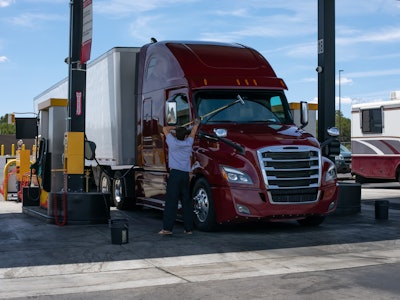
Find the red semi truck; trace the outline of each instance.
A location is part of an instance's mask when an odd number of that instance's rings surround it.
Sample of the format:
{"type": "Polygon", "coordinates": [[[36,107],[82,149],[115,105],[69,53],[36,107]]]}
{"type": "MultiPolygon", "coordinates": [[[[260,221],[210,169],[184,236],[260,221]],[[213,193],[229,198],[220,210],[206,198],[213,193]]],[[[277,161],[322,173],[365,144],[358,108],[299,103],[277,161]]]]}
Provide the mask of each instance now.
{"type": "MultiPolygon", "coordinates": [[[[238,44],[199,42],[164,41],[151,43],[139,48],[114,48],[89,64],[87,70],[86,119],[86,137],[97,144],[96,152],[97,162],[85,161],[98,190],[111,193],[112,202],[121,210],[134,205],[163,209],[168,175],[168,151],[161,128],[166,125],[184,125],[190,128],[190,122],[200,116],[201,122],[193,147],[191,182],[190,187],[194,204],[195,224],[201,230],[212,230],[221,223],[255,220],[297,220],[301,224],[318,225],[336,208],[338,188],[335,166],[330,160],[322,156],[319,142],[311,135],[294,124],[289,105],[284,92],[287,88],[283,80],[277,77],[267,60],[254,49],[238,44]]],[[[36,105],[51,98],[66,98],[68,83],[65,79],[35,98],[36,105]]]]}

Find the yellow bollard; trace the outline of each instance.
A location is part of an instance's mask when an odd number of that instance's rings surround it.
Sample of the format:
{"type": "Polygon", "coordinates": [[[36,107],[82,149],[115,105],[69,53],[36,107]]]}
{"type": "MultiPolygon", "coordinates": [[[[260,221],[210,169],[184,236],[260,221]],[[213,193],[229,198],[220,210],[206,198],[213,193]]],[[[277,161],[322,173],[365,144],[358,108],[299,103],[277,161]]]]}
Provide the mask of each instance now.
{"type": "Polygon", "coordinates": [[[4,144],[2,144],[1,147],[1,156],[4,156],[4,144]]]}
{"type": "Polygon", "coordinates": [[[15,144],[12,144],[11,147],[11,156],[15,156],[15,144]]]}
{"type": "Polygon", "coordinates": [[[8,171],[10,166],[16,164],[16,159],[10,159],[6,164],[4,168],[3,175],[4,180],[3,181],[3,190],[4,200],[7,201],[8,199],[8,171]]]}

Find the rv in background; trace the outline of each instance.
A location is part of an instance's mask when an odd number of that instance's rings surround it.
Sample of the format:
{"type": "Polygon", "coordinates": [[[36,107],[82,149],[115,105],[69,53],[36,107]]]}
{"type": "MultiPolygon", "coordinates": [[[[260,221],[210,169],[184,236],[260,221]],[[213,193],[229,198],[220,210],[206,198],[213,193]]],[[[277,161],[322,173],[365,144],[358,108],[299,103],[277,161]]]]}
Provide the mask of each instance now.
{"type": "Polygon", "coordinates": [[[400,130],[399,126],[400,114],[400,91],[391,93],[391,100],[382,102],[368,103],[356,105],[352,106],[351,139],[352,161],[352,173],[355,175],[356,181],[360,183],[378,181],[400,181],[400,130]]]}

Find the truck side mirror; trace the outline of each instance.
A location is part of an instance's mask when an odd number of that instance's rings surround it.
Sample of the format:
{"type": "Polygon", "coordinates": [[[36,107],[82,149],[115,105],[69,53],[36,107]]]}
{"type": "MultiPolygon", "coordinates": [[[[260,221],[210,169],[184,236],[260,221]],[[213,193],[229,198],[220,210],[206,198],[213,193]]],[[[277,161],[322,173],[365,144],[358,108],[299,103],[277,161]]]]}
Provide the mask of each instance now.
{"type": "Polygon", "coordinates": [[[94,142],[86,140],[84,144],[84,153],[85,159],[90,160],[94,160],[95,156],[95,154],[96,144],[94,142]]]}
{"type": "Polygon", "coordinates": [[[334,161],[334,157],[340,154],[340,142],[337,138],[340,134],[340,133],[337,127],[332,127],[327,129],[327,132],[330,137],[320,145],[323,150],[323,152],[324,156],[329,157],[334,161]]]}
{"type": "Polygon", "coordinates": [[[334,137],[338,137],[340,134],[339,129],[336,127],[331,127],[327,129],[327,132],[329,136],[334,137]]]}
{"type": "Polygon", "coordinates": [[[303,128],[307,125],[309,121],[308,110],[308,103],[304,101],[301,101],[300,104],[300,121],[302,125],[301,129],[302,128],[303,128]]]}
{"type": "Polygon", "coordinates": [[[169,126],[173,126],[177,124],[177,103],[175,99],[176,97],[176,95],[171,98],[167,100],[166,105],[166,122],[169,126]]]}

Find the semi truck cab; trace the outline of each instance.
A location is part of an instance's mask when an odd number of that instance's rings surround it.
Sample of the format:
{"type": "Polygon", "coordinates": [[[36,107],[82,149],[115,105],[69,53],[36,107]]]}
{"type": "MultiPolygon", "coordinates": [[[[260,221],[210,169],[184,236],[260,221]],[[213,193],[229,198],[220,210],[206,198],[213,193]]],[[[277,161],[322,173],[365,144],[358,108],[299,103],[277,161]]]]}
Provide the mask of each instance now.
{"type": "Polygon", "coordinates": [[[212,230],[220,223],[259,219],[278,220],[294,219],[303,224],[317,225],[336,208],[337,186],[335,166],[330,160],[322,156],[319,143],[314,137],[295,125],[289,107],[284,91],[287,87],[283,80],[277,76],[265,58],[255,50],[238,44],[195,42],[177,42],[167,41],[153,43],[143,47],[140,53],[139,73],[143,72],[137,89],[143,92],[136,98],[142,101],[142,109],[138,110],[138,123],[143,125],[138,132],[139,166],[143,171],[137,172],[135,178],[138,203],[152,207],[162,208],[165,195],[165,188],[168,175],[167,147],[161,129],[165,124],[189,127],[196,116],[202,119],[193,149],[193,167],[190,187],[194,202],[196,226],[202,230],[212,230]]]}

